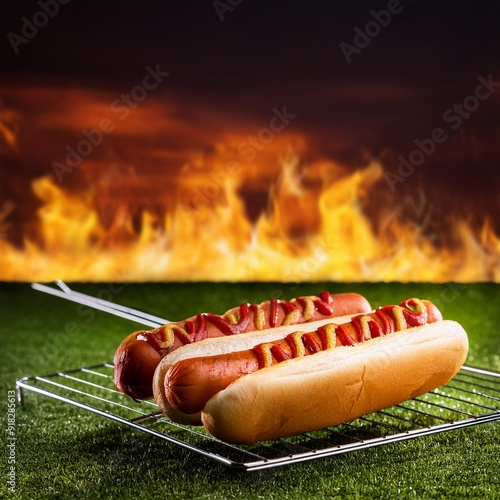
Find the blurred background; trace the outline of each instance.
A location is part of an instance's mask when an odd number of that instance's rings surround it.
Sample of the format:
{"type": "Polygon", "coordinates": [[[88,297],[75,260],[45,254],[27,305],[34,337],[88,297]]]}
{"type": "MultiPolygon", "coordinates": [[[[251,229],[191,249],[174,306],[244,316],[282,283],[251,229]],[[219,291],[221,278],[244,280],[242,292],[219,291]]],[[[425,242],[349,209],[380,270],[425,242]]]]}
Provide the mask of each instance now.
{"type": "Polygon", "coordinates": [[[43,0],[32,2],[3,0],[0,4],[0,279],[7,281],[282,281],[398,281],[455,282],[500,281],[500,61],[500,1],[358,1],[355,7],[333,2],[254,2],[249,0],[179,1],[115,1],[43,0]]]}

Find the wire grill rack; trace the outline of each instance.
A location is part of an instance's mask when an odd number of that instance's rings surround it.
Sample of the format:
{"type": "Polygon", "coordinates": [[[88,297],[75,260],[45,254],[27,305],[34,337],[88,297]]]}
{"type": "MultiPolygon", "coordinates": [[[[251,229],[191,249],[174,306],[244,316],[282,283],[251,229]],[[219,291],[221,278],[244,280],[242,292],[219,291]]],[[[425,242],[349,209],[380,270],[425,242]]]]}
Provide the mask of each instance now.
{"type": "Polygon", "coordinates": [[[387,409],[373,413],[341,425],[285,439],[259,443],[249,446],[232,445],[216,439],[199,427],[175,424],[160,414],[154,400],[135,401],[117,391],[113,382],[113,366],[110,362],[41,376],[25,377],[17,380],[18,399],[22,404],[25,391],[32,391],[97,414],[195,452],[231,468],[249,471],[281,466],[344,453],[493,421],[500,419],[500,373],[466,366],[446,385],[424,395],[387,409]]]}

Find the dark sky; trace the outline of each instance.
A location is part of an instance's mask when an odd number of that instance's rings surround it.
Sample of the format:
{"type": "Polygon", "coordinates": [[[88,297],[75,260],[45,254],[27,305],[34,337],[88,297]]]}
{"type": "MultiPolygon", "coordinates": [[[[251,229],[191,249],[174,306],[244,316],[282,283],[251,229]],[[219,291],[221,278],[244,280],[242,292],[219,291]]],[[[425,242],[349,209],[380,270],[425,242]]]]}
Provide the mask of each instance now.
{"type": "MultiPolygon", "coordinates": [[[[137,84],[148,65],[170,72],[168,82],[157,94],[177,104],[183,119],[195,122],[192,145],[205,147],[195,136],[196,125],[214,133],[232,128],[249,132],[269,121],[270,109],[286,107],[297,116],[289,131],[307,136],[310,156],[328,157],[357,166],[365,151],[381,160],[389,171],[397,173],[397,155],[407,156],[416,148],[414,140],[427,138],[436,127],[445,129],[447,140],[423,163],[418,172],[432,195],[457,210],[472,204],[476,210],[496,216],[499,208],[500,88],[493,91],[455,131],[443,118],[447,110],[475,93],[480,77],[500,82],[500,1],[492,1],[310,2],[256,2],[251,0],[233,1],[222,22],[214,5],[222,9],[227,0],[213,1],[69,1],[25,44],[20,44],[15,54],[8,33],[21,34],[25,16],[31,21],[41,6],[34,2],[5,0],[0,3],[1,67],[0,103],[21,113],[20,149],[30,154],[29,159],[1,149],[2,178],[8,179],[10,161],[23,180],[50,172],[50,159],[58,158],[68,140],[64,130],[50,130],[55,143],[46,158],[34,143],[36,129],[28,130],[44,103],[27,100],[22,90],[35,87],[68,89],[75,88],[103,92],[105,102],[137,84]],[[339,46],[343,42],[354,45],[355,27],[362,29],[374,19],[372,13],[387,9],[390,5],[399,12],[348,63],[339,46]]],[[[19,204],[21,194],[12,195],[12,186],[5,179],[1,195],[19,204]]],[[[68,103],[49,102],[64,111],[68,103]]],[[[168,137],[155,138],[168,144],[168,137]]]]}
{"type": "Polygon", "coordinates": [[[336,2],[251,2],[241,0],[232,12],[226,10],[222,23],[212,1],[90,1],[68,0],[28,44],[20,46],[19,54],[14,54],[5,35],[10,32],[20,33],[23,15],[31,20],[39,8],[34,2],[3,0],[2,5],[3,70],[28,74],[50,74],[121,81],[128,78],[132,82],[145,62],[161,62],[177,74],[176,88],[197,92],[201,88],[213,91],[269,90],[269,83],[278,88],[283,80],[311,84],[351,83],[360,79],[381,83],[400,83],[410,79],[420,83],[428,83],[430,77],[446,81],[480,73],[494,63],[499,41],[498,26],[500,7],[498,1],[398,1],[400,11],[360,55],[353,56],[353,63],[347,66],[339,48],[340,42],[352,42],[355,26],[362,28],[373,18],[370,12],[387,9],[388,1],[356,2],[354,6],[336,2]]]}

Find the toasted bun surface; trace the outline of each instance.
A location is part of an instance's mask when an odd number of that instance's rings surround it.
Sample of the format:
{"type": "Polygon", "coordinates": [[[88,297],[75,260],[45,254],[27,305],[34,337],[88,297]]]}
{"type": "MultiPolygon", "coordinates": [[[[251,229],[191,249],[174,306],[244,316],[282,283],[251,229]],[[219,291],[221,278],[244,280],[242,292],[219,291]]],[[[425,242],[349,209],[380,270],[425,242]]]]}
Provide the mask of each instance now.
{"type": "Polygon", "coordinates": [[[210,338],[178,348],[165,356],[155,370],[153,381],[153,391],[154,397],[161,411],[177,423],[196,425],[202,425],[200,413],[186,414],[171,407],[167,401],[164,388],[165,376],[169,368],[176,363],[185,359],[222,354],[250,349],[261,343],[277,340],[300,329],[302,331],[313,331],[323,325],[330,323],[343,323],[349,321],[355,314],[323,319],[312,322],[284,326],[253,332],[230,336],[210,338]]]}
{"type": "Polygon", "coordinates": [[[465,361],[468,349],[468,339],[465,331],[457,322],[446,320],[402,331],[352,347],[339,347],[309,356],[282,362],[278,365],[244,376],[216,395],[207,403],[202,414],[202,422],[210,433],[223,440],[236,443],[250,443],[298,434],[338,424],[393,405],[425,393],[448,382],[458,371],[465,361]]]}

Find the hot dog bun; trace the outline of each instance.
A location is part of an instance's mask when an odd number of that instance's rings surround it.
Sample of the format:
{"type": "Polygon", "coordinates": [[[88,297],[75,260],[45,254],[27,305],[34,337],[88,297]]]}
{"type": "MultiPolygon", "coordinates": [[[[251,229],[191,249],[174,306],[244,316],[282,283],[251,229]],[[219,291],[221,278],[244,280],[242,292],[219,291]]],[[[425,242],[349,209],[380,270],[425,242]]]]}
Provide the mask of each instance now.
{"type": "Polygon", "coordinates": [[[234,337],[229,343],[224,340],[213,341],[209,348],[205,343],[182,350],[181,355],[168,356],[154,379],[155,395],[161,410],[172,419],[180,423],[202,424],[198,416],[210,398],[227,387],[238,378],[291,357],[304,356],[319,350],[348,345],[352,346],[378,336],[392,333],[396,330],[424,324],[430,321],[443,320],[440,311],[428,300],[410,299],[397,306],[385,306],[366,314],[356,315],[352,318],[339,318],[334,322],[328,322],[324,327],[316,322],[309,325],[309,333],[302,329],[296,330],[297,326],[285,329],[274,329],[263,335],[257,334],[240,341],[240,336],[234,337]]]}
{"type": "MultiPolygon", "coordinates": [[[[280,339],[297,330],[297,325],[288,325],[255,332],[250,332],[244,335],[240,335],[224,337],[217,337],[206,339],[204,341],[186,345],[168,354],[162,359],[155,372],[152,385],[154,397],[162,412],[177,423],[196,425],[202,425],[200,412],[189,414],[179,411],[171,406],[168,402],[164,388],[165,378],[169,369],[176,363],[186,359],[224,354],[236,351],[250,349],[259,344],[280,339]]],[[[333,322],[343,323],[348,321],[352,318],[353,314],[300,324],[301,331],[313,331],[323,325],[333,322]]]]}
{"type": "Polygon", "coordinates": [[[210,433],[223,440],[235,443],[247,443],[280,438],[339,424],[378,410],[389,407],[432,390],[448,382],[458,371],[465,361],[468,349],[468,339],[464,330],[457,322],[446,320],[407,329],[351,347],[340,347],[317,353],[313,355],[289,360],[242,377],[210,399],[202,412],[202,422],[210,433]]]}

